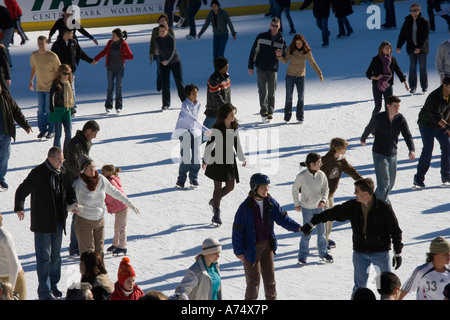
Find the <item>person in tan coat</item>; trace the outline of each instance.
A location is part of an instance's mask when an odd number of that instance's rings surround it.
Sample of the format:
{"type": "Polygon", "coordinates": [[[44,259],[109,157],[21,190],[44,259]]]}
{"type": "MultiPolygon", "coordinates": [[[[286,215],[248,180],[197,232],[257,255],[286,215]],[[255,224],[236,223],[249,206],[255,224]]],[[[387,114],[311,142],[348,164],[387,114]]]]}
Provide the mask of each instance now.
{"type": "Polygon", "coordinates": [[[281,51],[276,51],[277,59],[285,64],[289,63],[286,73],[285,84],[286,82],[286,96],[284,112],[284,121],[289,122],[292,115],[293,93],[294,87],[296,85],[298,97],[296,115],[297,121],[301,124],[304,120],[304,82],[306,71],[305,69],[307,60],[318,76],[321,82],[323,81],[323,77],[322,73],[314,59],[310,48],[302,34],[295,34],[284,58],[281,51]]]}

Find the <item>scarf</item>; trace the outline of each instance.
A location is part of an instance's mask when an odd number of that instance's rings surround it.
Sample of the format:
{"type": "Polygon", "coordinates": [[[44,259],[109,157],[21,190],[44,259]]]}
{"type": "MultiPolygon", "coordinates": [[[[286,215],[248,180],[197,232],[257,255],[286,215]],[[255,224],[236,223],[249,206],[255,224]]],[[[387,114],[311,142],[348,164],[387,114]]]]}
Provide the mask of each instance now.
{"type": "Polygon", "coordinates": [[[97,171],[95,171],[94,177],[89,177],[83,173],[81,174],[79,175],[86,184],[89,191],[95,191],[96,188],[99,182],[99,175],[97,171]]]}
{"type": "Polygon", "coordinates": [[[71,83],[67,80],[65,81],[63,81],[64,89],[64,106],[66,109],[70,109],[73,108],[74,104],[73,92],[72,90],[71,83]]]}
{"type": "Polygon", "coordinates": [[[377,81],[377,86],[380,91],[383,92],[387,89],[390,85],[388,81],[392,78],[392,72],[390,68],[390,63],[391,65],[392,58],[391,54],[387,55],[381,54],[379,56],[383,64],[383,74],[382,78],[377,81]]]}
{"type": "Polygon", "coordinates": [[[50,172],[50,183],[52,191],[55,192],[56,195],[59,195],[61,192],[60,175],[60,171],[59,169],[55,169],[51,164],[48,159],[45,162],[46,165],[50,172]]]}

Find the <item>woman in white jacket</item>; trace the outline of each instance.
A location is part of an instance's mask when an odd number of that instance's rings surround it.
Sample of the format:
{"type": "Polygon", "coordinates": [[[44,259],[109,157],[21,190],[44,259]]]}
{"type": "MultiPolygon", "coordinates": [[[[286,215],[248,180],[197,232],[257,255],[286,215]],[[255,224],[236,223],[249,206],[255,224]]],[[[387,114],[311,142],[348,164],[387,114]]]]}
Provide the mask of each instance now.
{"type": "Polygon", "coordinates": [[[99,174],[96,170],[94,161],[88,156],[84,154],[79,157],[78,163],[80,170],[80,177],[75,181],[73,185],[78,202],[77,213],[77,221],[75,227],[75,232],[78,242],[80,255],[86,251],[93,251],[98,253],[103,256],[104,240],[104,217],[107,211],[105,203],[105,198],[107,194],[125,204],[138,214],[139,211],[130,200],[109,182],[104,176],[99,174]]]}
{"type": "Polygon", "coordinates": [[[179,300],[222,300],[222,288],[218,262],[222,248],[220,242],[214,238],[208,238],[203,241],[201,253],[196,256],[196,262],[187,270],[186,274],[179,285],[176,288],[174,297],[179,300]]]}
{"type": "MultiPolygon", "coordinates": [[[[328,181],[324,172],[320,170],[322,163],[321,156],[316,153],[309,153],[306,158],[306,162],[301,162],[300,165],[308,168],[299,173],[296,178],[292,188],[292,193],[296,212],[301,210],[304,223],[308,223],[314,215],[322,212],[328,197],[329,192],[328,181]],[[301,204],[299,198],[299,193],[301,193],[301,204]]],[[[324,223],[320,223],[317,227],[317,244],[320,258],[327,262],[333,262],[333,258],[328,253],[325,229],[324,223]]],[[[298,262],[300,265],[304,265],[309,254],[309,241],[312,235],[302,235],[300,240],[298,262]]]]}

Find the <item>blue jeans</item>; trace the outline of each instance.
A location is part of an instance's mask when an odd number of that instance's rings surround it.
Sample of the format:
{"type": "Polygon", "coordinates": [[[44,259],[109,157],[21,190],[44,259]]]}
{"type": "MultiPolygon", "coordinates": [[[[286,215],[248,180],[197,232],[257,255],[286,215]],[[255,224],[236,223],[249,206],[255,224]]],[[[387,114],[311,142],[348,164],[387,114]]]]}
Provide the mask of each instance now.
{"type": "Polygon", "coordinates": [[[291,31],[295,30],[294,29],[294,24],[290,14],[290,8],[289,6],[285,7],[278,4],[276,12],[277,11],[276,15],[280,20],[281,28],[279,29],[282,29],[281,18],[281,13],[284,11],[290,27],[291,31]]]}
{"type": "Polygon", "coordinates": [[[218,58],[219,57],[225,57],[224,53],[229,36],[227,32],[226,34],[214,34],[213,39],[213,56],[214,60],[218,58]]]}
{"type": "MultiPolygon", "coordinates": [[[[327,245],[326,235],[325,228],[325,223],[320,223],[316,226],[317,236],[317,245],[318,249],[319,257],[323,257],[328,254],[327,245]]],[[[300,240],[299,248],[299,252],[298,259],[305,258],[309,255],[309,242],[312,234],[306,235],[302,234],[300,240]]],[[[323,208],[308,209],[303,207],[301,208],[303,219],[303,224],[307,223],[313,218],[314,214],[320,214],[323,210],[323,208]]]]}
{"type": "Polygon", "coordinates": [[[9,157],[10,159],[11,149],[11,136],[8,134],[0,134],[0,182],[6,183],[5,178],[7,172],[9,157]]]}
{"type": "Polygon", "coordinates": [[[199,1],[198,5],[197,3],[190,4],[188,5],[187,16],[189,24],[190,29],[190,33],[189,34],[194,37],[196,37],[197,33],[196,34],[195,16],[198,12],[201,6],[201,2],[199,1]]]}
{"type": "Polygon", "coordinates": [[[372,152],[376,177],[377,186],[375,192],[376,197],[390,203],[389,199],[388,197],[395,183],[397,168],[397,155],[391,157],[372,152]]]}
{"type": "Polygon", "coordinates": [[[450,138],[448,134],[446,134],[444,129],[437,130],[435,129],[431,129],[421,125],[419,125],[419,130],[421,134],[423,147],[422,146],[422,150],[417,167],[417,171],[413,179],[418,182],[424,182],[426,174],[430,166],[431,159],[434,146],[434,139],[436,138],[440,144],[441,154],[441,178],[442,182],[450,182],[450,138]]]}
{"type": "Polygon", "coordinates": [[[354,32],[349,22],[347,17],[346,16],[344,17],[338,17],[337,19],[339,31],[339,34],[343,36],[346,35],[348,36],[349,35],[354,32]]]}
{"type": "Polygon", "coordinates": [[[63,232],[63,227],[61,223],[57,223],[57,233],[39,233],[35,232],[34,236],[36,259],[36,267],[38,279],[38,295],[40,299],[50,296],[52,288],[56,287],[61,277],[61,256],[60,256],[63,232]]]}
{"type": "Polygon", "coordinates": [[[79,254],[79,250],[78,241],[76,237],[75,231],[75,227],[77,214],[73,212],[71,226],[70,240],[69,249],[69,253],[70,255],[79,254]]]}
{"type": "Polygon", "coordinates": [[[38,105],[37,115],[38,121],[38,126],[40,133],[54,133],[55,129],[54,130],[54,125],[53,123],[49,121],[50,110],[49,99],[49,92],[41,92],[37,91],[38,105]]]}
{"type": "Polygon", "coordinates": [[[296,116],[297,120],[302,121],[304,120],[304,88],[305,86],[304,81],[304,77],[297,77],[289,75],[286,75],[285,81],[286,91],[286,98],[284,110],[284,120],[288,122],[291,118],[292,112],[293,99],[293,95],[294,85],[297,89],[297,99],[296,116]]]}
{"type": "Polygon", "coordinates": [[[198,173],[200,169],[201,165],[201,154],[202,136],[194,138],[192,134],[188,130],[180,136],[180,150],[181,160],[178,175],[177,182],[184,184],[186,181],[188,173],[190,182],[198,180],[198,173]]]}
{"type": "Polygon", "coordinates": [[[64,127],[64,131],[65,135],[63,147],[65,149],[72,136],[72,124],[71,120],[67,120],[67,121],[60,122],[56,122],[54,123],[55,129],[55,134],[53,146],[56,146],[61,147],[62,127],[64,127]]]}
{"type": "Polygon", "coordinates": [[[124,74],[124,68],[117,70],[107,70],[107,79],[108,83],[107,92],[107,96],[105,104],[105,108],[109,109],[113,109],[113,92],[115,86],[115,106],[116,110],[122,110],[122,85],[124,74]]]}
{"type": "Polygon", "coordinates": [[[329,43],[329,35],[330,33],[328,29],[328,18],[316,18],[316,23],[319,29],[321,30],[322,34],[322,39],[323,45],[328,45],[329,43]]]}
{"type": "Polygon", "coordinates": [[[396,0],[385,0],[384,3],[384,7],[386,12],[385,23],[387,27],[396,27],[396,21],[395,10],[394,1],[396,0]]]}
{"type": "Polygon", "coordinates": [[[367,286],[367,282],[369,274],[369,268],[371,264],[375,266],[376,273],[387,272],[391,272],[389,253],[388,251],[381,252],[367,253],[363,253],[355,251],[353,253],[354,277],[354,285],[352,295],[358,288],[367,286]]]}
{"type": "Polygon", "coordinates": [[[409,53],[410,63],[408,80],[410,88],[413,89],[417,88],[417,63],[419,63],[419,67],[420,83],[422,89],[428,89],[427,68],[427,53],[421,53],[417,54],[411,53],[410,55],[409,53]]]}

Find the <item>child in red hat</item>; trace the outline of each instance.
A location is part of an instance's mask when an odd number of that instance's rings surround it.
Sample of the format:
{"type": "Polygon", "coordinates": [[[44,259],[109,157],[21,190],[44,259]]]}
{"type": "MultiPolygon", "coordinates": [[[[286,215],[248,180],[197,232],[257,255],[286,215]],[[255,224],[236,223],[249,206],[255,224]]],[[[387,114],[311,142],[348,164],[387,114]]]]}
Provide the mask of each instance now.
{"type": "Polygon", "coordinates": [[[124,257],[121,262],[119,266],[118,275],[118,280],[115,284],[114,292],[113,292],[109,300],[138,300],[145,294],[135,283],[136,274],[132,266],[129,264],[130,260],[128,257],[124,257]]]}

